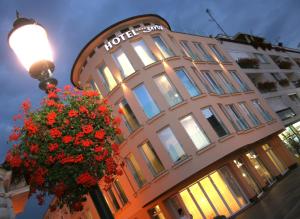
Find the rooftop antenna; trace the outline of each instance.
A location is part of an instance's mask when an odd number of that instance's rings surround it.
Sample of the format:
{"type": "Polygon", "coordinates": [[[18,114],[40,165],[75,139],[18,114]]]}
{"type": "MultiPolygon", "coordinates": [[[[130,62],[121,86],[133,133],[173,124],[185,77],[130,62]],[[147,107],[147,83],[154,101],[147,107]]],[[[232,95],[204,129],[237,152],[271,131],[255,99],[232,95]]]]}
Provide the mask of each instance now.
{"type": "Polygon", "coordinates": [[[221,31],[221,33],[222,31],[224,35],[228,37],[228,35],[221,26],[216,20],[213,16],[210,10],[211,9],[206,9],[206,13],[208,14],[211,19],[210,21],[213,21],[215,24],[216,22],[216,24],[221,31]]]}

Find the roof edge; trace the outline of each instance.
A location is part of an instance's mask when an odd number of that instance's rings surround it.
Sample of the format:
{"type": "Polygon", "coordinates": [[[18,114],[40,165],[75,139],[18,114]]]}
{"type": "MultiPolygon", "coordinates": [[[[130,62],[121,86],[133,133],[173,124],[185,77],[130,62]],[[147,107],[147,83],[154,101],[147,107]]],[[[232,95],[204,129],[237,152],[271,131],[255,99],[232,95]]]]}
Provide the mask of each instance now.
{"type": "Polygon", "coordinates": [[[71,82],[73,85],[74,86],[80,89],[81,89],[81,87],[73,81],[73,76],[75,68],[79,59],[83,53],[91,43],[99,37],[110,29],[111,29],[125,22],[136,19],[146,17],[155,17],[160,19],[167,24],[168,29],[171,30],[171,28],[169,24],[164,18],[159,15],[155,14],[142,14],[144,15],[139,15],[127,18],[117,22],[109,26],[103,30],[91,39],[81,50],[77,56],[74,63],[72,67],[70,78],[71,82]]]}

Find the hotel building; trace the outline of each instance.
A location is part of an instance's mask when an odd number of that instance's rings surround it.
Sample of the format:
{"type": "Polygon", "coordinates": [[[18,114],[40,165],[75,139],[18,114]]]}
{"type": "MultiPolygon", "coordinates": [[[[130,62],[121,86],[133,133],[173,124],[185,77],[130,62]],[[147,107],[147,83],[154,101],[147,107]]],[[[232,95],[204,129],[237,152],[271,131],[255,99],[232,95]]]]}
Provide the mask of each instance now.
{"type": "MultiPolygon", "coordinates": [[[[71,75],[71,82],[79,88],[91,87],[98,90],[100,95],[108,99],[117,115],[119,107],[124,112],[122,126],[123,136],[119,138],[122,157],[126,160],[124,174],[117,179],[109,191],[102,191],[116,219],[179,219],[178,211],[181,207],[186,214],[192,214],[194,219],[212,218],[218,215],[232,216],[255,200],[270,186],[296,165],[293,155],[283,145],[278,135],[284,128],[277,114],[273,112],[253,84],[216,39],[172,31],[167,21],[157,15],[141,15],[121,21],[107,28],[92,39],[82,50],[75,61],[71,75]]],[[[72,215],[65,209],[53,212],[47,211],[45,215],[46,219],[57,218],[99,218],[89,196],[83,211],[72,215]]]]}
{"type": "Polygon", "coordinates": [[[221,43],[223,49],[229,53],[234,61],[236,61],[260,92],[271,107],[278,115],[283,122],[286,128],[279,136],[286,144],[291,151],[298,157],[300,153],[300,96],[300,50],[284,47],[281,42],[277,45],[273,45],[266,41],[264,38],[247,34],[239,33],[230,38],[222,36],[218,37],[221,43]]]}

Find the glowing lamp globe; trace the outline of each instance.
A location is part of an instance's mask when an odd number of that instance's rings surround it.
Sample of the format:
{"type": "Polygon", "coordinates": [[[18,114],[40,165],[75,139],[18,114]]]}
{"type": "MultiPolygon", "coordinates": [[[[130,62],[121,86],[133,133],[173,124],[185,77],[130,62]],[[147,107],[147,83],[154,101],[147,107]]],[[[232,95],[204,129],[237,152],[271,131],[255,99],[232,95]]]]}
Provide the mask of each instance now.
{"type": "Polygon", "coordinates": [[[8,41],[10,47],[16,55],[24,67],[30,74],[34,78],[40,80],[40,88],[44,90],[46,85],[50,83],[57,84],[56,79],[52,78],[52,72],[54,71],[53,54],[48,38],[46,30],[33,19],[23,18],[19,17],[19,13],[17,11],[17,18],[13,24],[13,28],[10,32],[8,36],[8,41]]]}

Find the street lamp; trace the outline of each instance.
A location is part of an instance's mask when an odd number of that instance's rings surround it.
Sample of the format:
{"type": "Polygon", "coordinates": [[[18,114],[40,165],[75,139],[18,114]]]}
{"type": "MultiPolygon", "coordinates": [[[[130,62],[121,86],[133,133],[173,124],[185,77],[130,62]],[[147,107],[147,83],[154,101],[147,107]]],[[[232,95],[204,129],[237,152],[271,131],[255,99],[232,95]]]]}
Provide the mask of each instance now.
{"type": "MultiPolygon", "coordinates": [[[[57,85],[57,80],[52,77],[52,73],[55,67],[53,61],[53,56],[51,47],[48,39],[46,30],[39,24],[33,19],[23,18],[25,17],[20,17],[18,11],[16,14],[17,17],[13,24],[13,29],[9,32],[8,37],[8,41],[11,48],[14,52],[24,67],[29,73],[31,77],[40,81],[39,88],[47,93],[47,86],[50,84],[57,85]]],[[[110,219],[114,218],[106,201],[98,185],[91,187],[90,192],[89,192],[100,218],[110,219]]]]}
{"type": "Polygon", "coordinates": [[[35,20],[26,18],[20,17],[17,11],[17,17],[13,24],[13,28],[8,35],[8,39],[9,45],[16,55],[24,67],[29,73],[31,77],[40,81],[39,88],[45,91],[47,90],[47,85],[50,84],[57,85],[57,80],[52,77],[52,73],[55,67],[53,61],[53,56],[51,47],[48,39],[46,30],[39,24],[35,20]]]}

